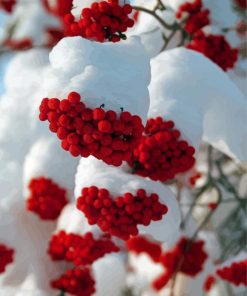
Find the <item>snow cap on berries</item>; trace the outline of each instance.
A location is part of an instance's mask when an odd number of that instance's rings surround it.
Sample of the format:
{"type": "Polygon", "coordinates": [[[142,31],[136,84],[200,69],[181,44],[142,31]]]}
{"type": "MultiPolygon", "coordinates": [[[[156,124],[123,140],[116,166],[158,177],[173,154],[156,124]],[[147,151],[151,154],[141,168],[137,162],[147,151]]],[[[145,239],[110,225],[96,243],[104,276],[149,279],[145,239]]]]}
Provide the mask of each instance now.
{"type": "MultiPolygon", "coordinates": [[[[168,244],[173,242],[173,240],[177,233],[180,222],[180,215],[177,203],[175,198],[168,188],[160,183],[145,179],[138,176],[132,175],[114,167],[108,166],[102,162],[90,157],[86,159],[81,159],[76,176],[76,183],[75,194],[76,198],[81,196],[83,188],[94,186],[100,189],[107,189],[112,200],[117,203],[118,197],[123,196],[126,194],[135,196],[139,189],[144,189],[146,192],[146,199],[154,193],[158,195],[158,202],[163,205],[166,206],[168,211],[163,215],[161,220],[153,221],[147,226],[139,224],[137,226],[139,233],[146,233],[151,235],[154,239],[167,242],[168,244]]],[[[77,203],[82,199],[78,198],[77,203]]]]}
{"type": "Polygon", "coordinates": [[[46,253],[47,244],[51,234],[55,227],[55,223],[44,223],[26,211],[24,202],[20,195],[16,196],[8,196],[8,199],[1,199],[0,204],[0,244],[3,244],[14,250],[13,264],[10,264],[6,267],[6,271],[1,275],[1,289],[10,286],[14,283],[19,287],[30,274],[31,278],[32,278],[30,282],[34,283],[35,291],[42,290],[46,291],[47,295],[52,295],[51,289],[49,283],[50,279],[57,276],[61,271],[61,266],[59,263],[56,267],[52,262],[46,253]]]}
{"type": "Polygon", "coordinates": [[[87,232],[91,232],[95,234],[97,236],[98,236],[103,233],[102,232],[98,227],[94,225],[94,226],[89,225],[85,216],[77,209],[75,204],[73,203],[72,203],[65,206],[58,220],[57,225],[56,232],[58,232],[62,230],[67,232],[68,233],[74,233],[83,235],[87,232]]]}
{"type": "Polygon", "coordinates": [[[125,41],[116,44],[110,43],[103,43],[93,42],[80,37],[69,37],[63,39],[55,46],[50,54],[51,69],[46,78],[45,87],[47,97],[53,97],[64,98],[72,91],[78,92],[86,105],[91,108],[96,108],[102,106],[107,110],[112,110],[120,114],[122,110],[128,111],[132,114],[139,115],[145,123],[149,106],[149,100],[148,85],[150,81],[150,72],[149,59],[142,44],[137,37],[132,37],[125,41]]]}
{"type": "Polygon", "coordinates": [[[78,159],[72,158],[65,152],[61,149],[59,144],[55,139],[46,137],[40,139],[34,143],[26,157],[24,165],[24,186],[25,184],[24,194],[27,199],[29,193],[28,188],[29,185],[32,180],[42,177],[52,180],[55,183],[66,190],[66,195],[68,199],[73,199],[74,181],[74,176],[78,163],[78,159]]]}
{"type": "Polygon", "coordinates": [[[149,117],[154,117],[161,116],[174,121],[177,128],[181,131],[182,135],[193,147],[197,148],[202,138],[215,147],[231,157],[240,160],[247,159],[246,140],[247,139],[246,128],[247,122],[245,114],[246,106],[246,101],[243,95],[224,72],[216,65],[202,55],[190,50],[183,48],[178,48],[164,52],[152,60],[151,64],[152,76],[152,80],[149,87],[151,102],[149,113],[149,117]]]}

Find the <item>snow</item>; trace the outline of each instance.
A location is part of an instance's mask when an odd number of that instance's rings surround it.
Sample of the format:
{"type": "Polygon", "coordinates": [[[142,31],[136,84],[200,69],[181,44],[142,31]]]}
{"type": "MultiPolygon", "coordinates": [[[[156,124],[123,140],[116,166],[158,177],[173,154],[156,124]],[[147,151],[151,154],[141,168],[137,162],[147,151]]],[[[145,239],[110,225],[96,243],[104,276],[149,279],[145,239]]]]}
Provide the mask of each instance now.
{"type": "Polygon", "coordinates": [[[113,198],[118,196],[127,192],[134,194],[140,188],[144,189],[148,194],[155,193],[159,195],[161,204],[162,203],[168,206],[168,212],[161,221],[153,222],[147,227],[139,225],[138,228],[140,232],[150,234],[154,239],[171,244],[177,239],[177,234],[180,223],[180,214],[177,202],[175,197],[167,186],[165,186],[159,182],[155,182],[138,176],[127,173],[120,168],[106,165],[101,161],[97,160],[92,157],[85,159],[81,159],[77,170],[76,177],[75,197],[79,198],[82,188],[92,186],[96,186],[99,188],[107,188],[113,198]]]}
{"type": "Polygon", "coordinates": [[[5,86],[5,92],[0,101],[0,161],[1,165],[0,170],[0,179],[2,185],[0,191],[0,198],[10,195],[15,192],[21,191],[22,173],[22,167],[25,156],[29,149],[31,144],[43,134],[49,133],[46,127],[38,121],[38,107],[43,95],[40,92],[40,88],[48,61],[48,51],[41,49],[33,49],[15,55],[9,63],[6,70],[6,74],[4,78],[5,86]]]}
{"type": "MultiPolygon", "coordinates": [[[[138,19],[133,28],[127,32],[127,36],[134,36],[136,35],[140,37],[141,41],[145,48],[150,58],[154,57],[159,54],[165,44],[164,41],[163,34],[167,37],[171,35],[171,30],[165,29],[154,17],[149,14],[145,12],[139,11],[138,19]]],[[[163,11],[157,10],[157,15],[168,24],[170,25],[174,24],[176,20],[174,12],[171,10],[167,10],[163,11]]],[[[156,1],[145,1],[145,3],[142,1],[135,1],[134,4],[135,5],[148,8],[148,9],[152,10],[155,5],[156,1]]],[[[179,32],[170,40],[168,48],[172,48],[176,46],[180,41],[181,36],[179,32]]]]}
{"type": "Polygon", "coordinates": [[[149,105],[149,100],[148,85],[150,81],[150,62],[145,50],[138,37],[133,37],[115,44],[113,43],[98,43],[79,37],[69,37],[63,39],[55,46],[50,54],[51,71],[46,76],[45,84],[46,96],[62,98],[66,97],[72,91],[77,91],[81,96],[86,105],[92,108],[98,107],[105,103],[105,109],[111,109],[120,114],[122,107],[125,110],[138,115],[145,121],[149,105]]]}
{"type": "Polygon", "coordinates": [[[15,248],[14,260],[14,264],[10,264],[7,268],[6,272],[2,274],[0,279],[1,291],[5,288],[13,288],[17,291],[19,286],[21,286],[25,280],[27,276],[31,275],[35,284],[35,289],[40,289],[47,291],[47,295],[54,295],[49,285],[49,280],[59,275],[61,268],[60,264],[55,265],[50,259],[46,253],[49,238],[55,227],[55,222],[42,222],[36,217],[26,211],[23,199],[21,199],[19,195],[14,197],[9,197],[7,204],[4,200],[0,200],[0,241],[10,247],[15,248]]]}
{"type": "Polygon", "coordinates": [[[101,233],[100,229],[96,226],[92,226],[87,223],[87,219],[85,217],[82,212],[77,209],[75,204],[71,203],[64,207],[64,208],[61,213],[59,218],[57,224],[56,232],[63,230],[69,233],[85,234],[87,232],[92,232],[97,235],[101,233]]]}
{"type": "Polygon", "coordinates": [[[31,146],[30,151],[27,155],[25,159],[23,170],[24,180],[24,195],[27,199],[28,195],[28,186],[30,182],[33,178],[45,177],[51,179],[62,188],[66,189],[67,196],[69,199],[73,199],[74,183],[74,177],[78,163],[78,159],[72,157],[61,148],[59,142],[54,136],[54,138],[41,138],[31,146]]]}
{"type": "Polygon", "coordinates": [[[188,139],[191,144],[197,148],[202,138],[219,150],[233,158],[239,160],[243,160],[247,158],[247,137],[246,100],[243,95],[235,85],[223,71],[216,65],[201,54],[184,48],[177,48],[162,53],[151,61],[151,66],[152,80],[149,87],[151,103],[150,102],[149,117],[161,116],[173,120],[185,139],[188,139]]]}
{"type": "Polygon", "coordinates": [[[107,255],[93,263],[92,268],[96,283],[96,292],[93,296],[121,296],[126,284],[126,268],[124,264],[123,259],[119,254],[111,254],[107,255]]]}
{"type": "Polygon", "coordinates": [[[0,101],[0,111],[1,115],[0,120],[0,149],[4,151],[5,158],[22,162],[25,154],[28,150],[32,141],[40,136],[43,130],[48,130],[38,121],[38,107],[43,95],[40,92],[40,86],[42,83],[46,67],[48,64],[48,54],[47,50],[39,49],[33,49],[16,55],[10,62],[6,70],[5,83],[5,88],[6,90],[0,101]]]}

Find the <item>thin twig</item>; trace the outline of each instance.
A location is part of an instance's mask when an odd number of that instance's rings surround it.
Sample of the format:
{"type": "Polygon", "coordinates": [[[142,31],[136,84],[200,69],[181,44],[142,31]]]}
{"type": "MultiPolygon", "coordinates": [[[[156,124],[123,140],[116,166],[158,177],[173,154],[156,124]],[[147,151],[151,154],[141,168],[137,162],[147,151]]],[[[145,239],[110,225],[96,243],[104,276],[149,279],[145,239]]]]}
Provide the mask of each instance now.
{"type": "Polygon", "coordinates": [[[170,25],[165,22],[161,17],[156,14],[156,12],[143,7],[136,6],[132,6],[134,10],[141,11],[153,16],[163,27],[169,30],[173,30],[175,25],[178,25],[176,24],[170,25]]]}

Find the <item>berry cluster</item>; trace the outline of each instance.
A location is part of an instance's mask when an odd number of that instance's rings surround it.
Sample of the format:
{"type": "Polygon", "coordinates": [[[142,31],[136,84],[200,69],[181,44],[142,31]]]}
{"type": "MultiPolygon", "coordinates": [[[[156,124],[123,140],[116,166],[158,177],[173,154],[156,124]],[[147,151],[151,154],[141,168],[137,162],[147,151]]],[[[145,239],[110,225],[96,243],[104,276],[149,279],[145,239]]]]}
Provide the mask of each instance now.
{"type": "Polygon", "coordinates": [[[134,253],[138,255],[138,254],[145,253],[150,256],[153,261],[155,262],[159,262],[161,254],[162,251],[161,246],[158,242],[154,242],[149,240],[143,236],[135,236],[137,237],[133,237],[127,241],[127,247],[129,251],[134,253]]]}
{"type": "Polygon", "coordinates": [[[236,3],[240,8],[245,9],[247,8],[247,4],[246,0],[235,0],[236,3]]]}
{"type": "Polygon", "coordinates": [[[210,11],[207,9],[203,9],[202,1],[200,0],[196,0],[193,2],[186,2],[181,5],[178,10],[176,14],[176,17],[180,19],[181,18],[182,18],[184,13],[190,14],[189,15],[185,20],[185,28],[184,26],[185,31],[192,35],[198,31],[202,28],[210,23],[210,21],[209,17],[210,11]]]}
{"type": "Polygon", "coordinates": [[[222,268],[217,270],[217,275],[224,280],[225,280],[237,286],[242,285],[240,284],[247,286],[247,260],[242,260],[244,261],[236,262],[232,263],[231,266],[225,267],[222,268]]]}
{"type": "Polygon", "coordinates": [[[0,0],[0,9],[3,9],[5,12],[10,13],[13,11],[14,7],[16,4],[16,0],[0,0]]]}
{"type": "Polygon", "coordinates": [[[109,253],[114,252],[118,252],[119,248],[112,242],[109,236],[103,236],[99,239],[95,239],[92,233],[88,232],[84,236],[72,233],[66,233],[65,231],[61,231],[58,233],[53,235],[50,242],[49,246],[48,253],[54,261],[61,260],[65,260],[71,262],[78,267],[82,265],[89,265],[98,259],[109,253]]]}
{"type": "Polygon", "coordinates": [[[207,258],[207,254],[205,252],[203,248],[204,242],[202,240],[193,242],[186,238],[182,238],[174,248],[161,256],[160,262],[165,268],[165,272],[159,278],[154,281],[153,286],[156,290],[162,289],[175,272],[180,272],[192,277],[196,276],[196,275],[202,271],[204,262],[207,258]]]}
{"type": "Polygon", "coordinates": [[[135,173],[144,177],[148,177],[156,181],[159,180],[163,182],[174,178],[178,173],[182,173],[192,168],[195,162],[193,155],[196,150],[185,141],[180,139],[180,132],[174,128],[174,123],[171,121],[165,121],[160,117],[153,119],[149,119],[145,128],[145,132],[137,148],[134,149],[132,160],[129,162],[130,166],[134,168],[135,173]]]}
{"type": "Polygon", "coordinates": [[[168,211],[167,207],[159,202],[159,196],[153,192],[149,197],[144,189],[137,190],[136,194],[126,193],[122,196],[119,196],[114,200],[107,189],[100,189],[95,186],[82,189],[81,194],[77,201],[77,208],[83,212],[87,218],[90,225],[98,224],[102,231],[107,232],[112,235],[119,237],[121,239],[128,240],[132,234],[133,236],[138,234],[138,223],[147,226],[153,221],[159,221],[168,211]]]}
{"type": "Polygon", "coordinates": [[[12,49],[13,50],[20,50],[32,48],[33,44],[32,40],[29,38],[23,38],[19,40],[9,39],[4,40],[4,46],[5,46],[12,49]]]}
{"type": "Polygon", "coordinates": [[[187,46],[187,48],[197,51],[203,54],[210,59],[219,66],[225,71],[229,69],[233,68],[238,58],[238,50],[231,47],[223,35],[215,35],[211,34],[207,35],[204,32],[200,31],[194,35],[192,40],[187,46]]]}
{"type": "Polygon", "coordinates": [[[113,42],[117,42],[122,39],[126,39],[126,35],[122,33],[127,32],[127,28],[133,27],[135,21],[127,16],[133,11],[131,5],[127,4],[120,6],[118,0],[109,0],[107,1],[96,2],[92,3],[91,8],[84,8],[81,13],[81,17],[80,20],[76,21],[73,15],[69,14],[65,16],[65,21],[67,25],[67,30],[66,35],[71,36],[79,36],[93,40],[103,42],[108,40],[113,42]]]}
{"type": "Polygon", "coordinates": [[[68,202],[66,195],[66,190],[58,186],[55,182],[47,178],[41,177],[39,178],[35,178],[31,180],[28,187],[30,191],[30,194],[27,200],[26,205],[27,209],[32,212],[36,213],[41,219],[46,220],[53,220],[57,219],[61,212],[64,207],[68,202]]]}
{"type": "Polygon", "coordinates": [[[212,289],[216,282],[216,280],[214,276],[210,275],[208,275],[204,283],[204,284],[203,288],[206,293],[207,293],[212,289]]]}
{"type": "Polygon", "coordinates": [[[90,296],[94,294],[95,290],[95,282],[91,274],[90,269],[86,268],[80,269],[82,268],[76,268],[74,269],[70,269],[64,274],[59,278],[51,282],[52,287],[59,290],[64,291],[73,295],[80,296],[90,296]]]}
{"type": "Polygon", "coordinates": [[[0,274],[6,271],[6,266],[14,261],[14,250],[2,244],[0,244],[0,274]]]}
{"type": "Polygon", "coordinates": [[[84,103],[80,101],[80,94],[73,92],[68,95],[68,98],[60,101],[56,98],[49,99],[44,97],[40,106],[40,113],[39,118],[43,121],[48,120],[50,123],[49,128],[52,132],[57,133],[58,138],[62,141],[61,145],[63,149],[70,152],[73,157],[79,156],[86,157],[92,155],[110,165],[118,166],[122,165],[122,161],[127,161],[131,159],[133,150],[138,144],[144,129],[140,117],[136,115],[132,116],[129,112],[122,112],[118,118],[117,113],[111,110],[106,111],[101,108],[90,109],[86,107],[84,103]]]}

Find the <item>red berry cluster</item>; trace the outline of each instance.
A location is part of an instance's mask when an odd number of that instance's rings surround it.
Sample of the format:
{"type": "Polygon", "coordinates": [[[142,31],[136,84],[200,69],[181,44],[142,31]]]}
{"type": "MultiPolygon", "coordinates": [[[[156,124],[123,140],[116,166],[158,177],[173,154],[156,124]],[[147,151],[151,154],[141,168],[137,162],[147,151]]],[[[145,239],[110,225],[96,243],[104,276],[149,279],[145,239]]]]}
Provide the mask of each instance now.
{"type": "Polygon", "coordinates": [[[247,286],[247,260],[242,260],[244,261],[236,262],[232,263],[231,266],[225,267],[222,268],[217,270],[217,275],[224,280],[225,280],[237,286],[242,285],[240,284],[247,286]]]}
{"type": "Polygon", "coordinates": [[[5,12],[10,13],[13,11],[14,7],[16,4],[16,0],[0,0],[0,9],[3,9],[5,12]]]}
{"type": "Polygon", "coordinates": [[[194,50],[203,54],[210,59],[219,66],[225,71],[229,69],[233,68],[238,58],[238,50],[231,47],[223,35],[215,35],[211,34],[207,35],[204,32],[200,31],[194,35],[192,40],[187,46],[187,48],[194,50]]]}
{"type": "Polygon", "coordinates": [[[180,132],[174,128],[174,123],[171,121],[165,121],[160,117],[154,119],[149,119],[146,126],[144,134],[137,148],[134,149],[133,157],[131,161],[129,162],[130,166],[134,168],[135,173],[144,177],[148,177],[156,181],[159,180],[163,182],[174,178],[176,174],[185,172],[193,167],[195,160],[193,156],[196,150],[185,141],[180,139],[180,132]]]}
{"type": "Polygon", "coordinates": [[[4,46],[5,46],[12,49],[13,50],[20,50],[32,48],[33,44],[32,40],[29,38],[23,38],[19,40],[9,39],[4,40],[4,46]]]}
{"type": "Polygon", "coordinates": [[[122,196],[119,196],[114,200],[107,189],[100,189],[95,186],[91,187],[82,189],[81,194],[77,201],[77,208],[83,212],[88,220],[89,224],[92,225],[96,224],[100,227],[102,231],[107,232],[112,235],[119,237],[120,239],[127,240],[133,235],[133,236],[138,234],[138,230],[137,225],[140,224],[147,226],[153,221],[159,221],[168,211],[167,207],[159,202],[159,196],[153,192],[149,197],[144,189],[139,189],[136,194],[126,193],[122,196]]]}
{"type": "Polygon", "coordinates": [[[155,262],[159,262],[161,254],[162,251],[161,246],[158,242],[151,241],[146,238],[143,236],[135,236],[137,237],[133,237],[127,241],[127,247],[129,251],[134,253],[138,255],[138,254],[145,253],[150,256],[153,261],[155,262]]]}
{"type": "Polygon", "coordinates": [[[122,39],[126,39],[126,35],[122,33],[127,32],[127,28],[133,27],[135,21],[127,16],[132,12],[132,5],[127,4],[120,6],[118,0],[109,0],[107,1],[96,2],[92,3],[91,8],[84,8],[81,13],[81,17],[79,21],[76,21],[72,14],[65,15],[65,21],[67,24],[67,30],[66,35],[71,36],[79,36],[101,42],[108,41],[117,42],[122,39]]]}
{"type": "Polygon", "coordinates": [[[153,286],[156,290],[162,289],[175,272],[180,272],[192,277],[196,276],[196,275],[202,271],[204,262],[207,258],[207,254],[205,252],[203,248],[204,242],[200,240],[193,242],[186,238],[182,238],[174,248],[161,256],[160,262],[165,268],[165,272],[159,278],[154,281],[153,286]]]}
{"type": "Polygon", "coordinates": [[[14,250],[2,244],[0,244],[0,274],[6,271],[6,266],[14,261],[14,250]]]}
{"type": "Polygon", "coordinates": [[[35,178],[31,180],[28,187],[30,191],[30,194],[27,200],[26,205],[27,209],[32,212],[36,213],[41,219],[46,220],[53,220],[57,219],[61,212],[64,207],[68,202],[66,195],[66,190],[58,186],[55,182],[47,178],[41,177],[39,178],[35,178]]]}
{"type": "Polygon", "coordinates": [[[246,0],[235,0],[236,3],[240,8],[245,9],[247,8],[247,4],[246,0]]]}
{"type": "Polygon", "coordinates": [[[206,293],[207,293],[212,289],[216,282],[215,277],[211,275],[210,275],[208,276],[207,276],[206,280],[205,280],[203,288],[206,293]]]}
{"type": "Polygon", "coordinates": [[[82,265],[89,265],[98,259],[109,253],[114,252],[118,252],[119,248],[111,241],[110,236],[103,236],[99,239],[95,239],[92,233],[88,232],[84,236],[72,233],[66,233],[65,231],[61,231],[58,233],[53,235],[50,242],[49,246],[48,253],[54,261],[61,260],[65,260],[71,262],[78,267],[82,265]]]}
{"type": "Polygon", "coordinates": [[[180,6],[176,14],[176,17],[180,19],[183,15],[183,13],[188,13],[189,15],[185,20],[185,28],[184,26],[185,31],[192,35],[202,28],[210,23],[210,21],[209,17],[210,11],[207,9],[203,9],[202,1],[200,0],[196,0],[193,2],[186,2],[180,6]]]}
{"type": "Polygon", "coordinates": [[[76,268],[74,269],[70,269],[58,279],[52,281],[51,284],[53,288],[78,296],[89,296],[93,295],[96,290],[95,289],[95,282],[91,274],[90,269],[86,268],[80,269],[82,268],[76,268]]]}
{"type": "Polygon", "coordinates": [[[86,107],[84,103],[80,101],[80,94],[73,92],[68,95],[68,98],[60,101],[56,98],[49,99],[47,98],[43,99],[40,108],[40,113],[39,118],[43,121],[48,120],[50,123],[49,128],[52,132],[57,133],[58,138],[62,141],[61,145],[63,149],[70,152],[73,157],[79,156],[86,157],[92,155],[98,159],[102,160],[109,165],[120,166],[122,162],[130,160],[133,150],[138,144],[144,129],[140,117],[136,115],[132,115],[128,112],[122,112],[118,118],[117,114],[111,110],[106,111],[101,108],[90,109],[86,107]]]}

